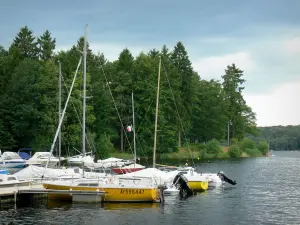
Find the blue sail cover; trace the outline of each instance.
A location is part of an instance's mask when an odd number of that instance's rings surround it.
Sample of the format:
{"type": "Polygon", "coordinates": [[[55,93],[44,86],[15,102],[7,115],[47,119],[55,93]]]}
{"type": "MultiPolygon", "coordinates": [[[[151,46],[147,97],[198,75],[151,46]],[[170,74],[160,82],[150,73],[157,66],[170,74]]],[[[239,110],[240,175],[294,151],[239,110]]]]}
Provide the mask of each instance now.
{"type": "Polygon", "coordinates": [[[19,152],[19,155],[22,159],[27,160],[31,158],[31,157],[28,153],[24,152],[19,152]]]}
{"type": "Polygon", "coordinates": [[[30,154],[29,154],[26,152],[20,152],[23,151],[32,151],[32,149],[30,148],[22,148],[20,149],[19,149],[18,153],[21,158],[25,160],[27,160],[31,158],[30,154]]]}

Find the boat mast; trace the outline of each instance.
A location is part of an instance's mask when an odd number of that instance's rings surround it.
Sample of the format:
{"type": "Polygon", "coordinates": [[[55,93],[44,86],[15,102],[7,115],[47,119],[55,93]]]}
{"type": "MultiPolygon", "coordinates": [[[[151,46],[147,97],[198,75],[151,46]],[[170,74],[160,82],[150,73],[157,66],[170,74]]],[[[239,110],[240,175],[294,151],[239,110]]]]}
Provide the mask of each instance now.
{"type": "Polygon", "coordinates": [[[82,61],[82,57],[80,57],[79,63],[78,63],[76,71],[72,82],[71,87],[69,91],[68,97],[67,97],[64,108],[62,113],[61,118],[59,122],[58,129],[56,131],[54,139],[51,146],[50,152],[47,163],[46,164],[45,169],[43,173],[42,178],[43,179],[46,170],[47,170],[51,155],[53,154],[54,147],[58,137],[59,131],[61,129],[62,121],[64,117],[67,107],[72,91],[74,86],[78,71],[82,61]]]}
{"type": "Polygon", "coordinates": [[[86,49],[87,29],[87,25],[86,23],[84,34],[84,53],[83,51],[84,57],[84,68],[83,85],[83,110],[82,135],[82,151],[83,155],[82,162],[83,178],[84,176],[84,160],[86,155],[85,144],[85,137],[86,135],[85,131],[86,113],[86,49]]]}
{"type": "Polygon", "coordinates": [[[132,93],[132,105],[133,119],[133,128],[134,142],[134,167],[135,169],[136,161],[136,148],[135,133],[135,124],[134,109],[134,104],[133,91],[132,93]]]}
{"type": "MultiPolygon", "coordinates": [[[[59,108],[58,106],[59,110],[59,122],[61,119],[61,63],[59,60],[59,77],[58,81],[59,91],[59,108]]],[[[59,162],[59,168],[61,165],[61,127],[59,130],[58,144],[59,146],[58,145],[59,150],[58,148],[59,162]]]]}
{"type": "Polygon", "coordinates": [[[157,131],[157,127],[158,113],[159,97],[160,78],[161,61],[161,58],[159,58],[159,63],[158,80],[157,94],[156,103],[156,110],[155,123],[155,127],[154,142],[153,159],[153,168],[155,168],[156,164],[156,147],[157,131]]]}

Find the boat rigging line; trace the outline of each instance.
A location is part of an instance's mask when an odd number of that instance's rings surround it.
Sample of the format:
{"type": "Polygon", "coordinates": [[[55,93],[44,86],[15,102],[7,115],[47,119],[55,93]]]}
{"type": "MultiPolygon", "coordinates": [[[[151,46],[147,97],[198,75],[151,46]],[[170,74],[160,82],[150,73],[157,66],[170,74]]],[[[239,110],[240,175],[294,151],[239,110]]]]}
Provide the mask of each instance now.
{"type": "Polygon", "coordinates": [[[43,180],[45,172],[48,166],[51,156],[53,153],[54,147],[58,137],[61,127],[64,116],[66,111],[71,94],[71,93],[73,89],[78,72],[79,68],[81,64],[82,59],[82,55],[77,66],[76,72],[75,72],[71,87],[63,110],[62,115],[59,122],[58,128],[55,135],[53,142],[51,146],[50,152],[47,163],[46,164],[45,169],[42,176],[42,180],[43,180]]]}
{"type": "Polygon", "coordinates": [[[112,93],[109,83],[103,68],[103,66],[99,61],[99,67],[97,68],[101,69],[102,72],[104,76],[106,84],[107,84],[109,91],[110,94],[112,98],[114,106],[117,112],[118,117],[120,121],[122,128],[125,134],[126,140],[128,141],[129,147],[134,158],[134,152],[129,141],[126,130],[125,129],[122,121],[118,110],[114,99],[112,93]]]}

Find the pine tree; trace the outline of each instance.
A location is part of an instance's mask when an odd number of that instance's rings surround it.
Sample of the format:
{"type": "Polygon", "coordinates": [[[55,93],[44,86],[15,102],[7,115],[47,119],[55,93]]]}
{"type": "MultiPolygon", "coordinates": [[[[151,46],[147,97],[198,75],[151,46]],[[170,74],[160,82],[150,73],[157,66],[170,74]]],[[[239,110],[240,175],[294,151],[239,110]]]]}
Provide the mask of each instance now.
{"type": "Polygon", "coordinates": [[[14,40],[13,44],[16,48],[18,52],[18,55],[22,58],[28,58],[37,59],[38,53],[37,43],[34,36],[33,37],[33,32],[26,26],[22,28],[21,28],[17,36],[14,40]]]}
{"type": "MultiPolygon", "coordinates": [[[[131,104],[132,80],[132,68],[134,61],[134,59],[130,51],[126,47],[120,54],[118,59],[115,65],[116,73],[111,76],[112,80],[110,86],[113,90],[113,95],[116,102],[117,108],[121,119],[124,126],[131,124],[131,104]]],[[[127,138],[123,139],[121,138],[126,137],[122,127],[120,123],[119,127],[121,140],[120,145],[121,149],[122,149],[127,138]]]]}
{"type": "MultiPolygon", "coordinates": [[[[195,87],[193,83],[194,75],[195,75],[193,71],[191,63],[188,57],[187,51],[185,49],[184,45],[179,41],[174,48],[171,57],[174,65],[177,69],[180,75],[180,85],[179,89],[180,95],[180,100],[178,103],[180,114],[181,120],[183,125],[184,133],[188,133],[191,126],[192,104],[193,99],[195,94],[195,87]]],[[[182,128],[180,128],[179,132],[183,132],[182,128]]]]}
{"type": "Polygon", "coordinates": [[[247,106],[242,94],[244,89],[243,85],[245,81],[243,78],[243,71],[236,67],[235,64],[233,64],[229,66],[228,65],[225,71],[225,75],[222,76],[223,80],[223,87],[225,95],[225,101],[227,105],[227,109],[226,111],[228,119],[231,121],[232,126],[230,134],[230,138],[238,138],[239,140],[243,138],[246,131],[250,131],[248,126],[255,126],[255,114],[253,114],[251,108],[247,106]]]}
{"type": "Polygon", "coordinates": [[[55,49],[55,45],[56,41],[54,37],[54,39],[52,39],[51,34],[47,29],[43,34],[43,35],[38,38],[37,42],[39,46],[39,55],[40,59],[44,61],[48,60],[52,58],[54,49],[55,49]]]}

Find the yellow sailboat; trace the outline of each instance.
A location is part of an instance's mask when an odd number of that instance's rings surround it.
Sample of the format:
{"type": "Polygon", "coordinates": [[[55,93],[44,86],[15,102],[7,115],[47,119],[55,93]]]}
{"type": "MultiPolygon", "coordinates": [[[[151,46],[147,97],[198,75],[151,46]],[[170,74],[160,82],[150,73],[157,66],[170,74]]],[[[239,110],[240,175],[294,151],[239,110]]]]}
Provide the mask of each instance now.
{"type": "MultiPolygon", "coordinates": [[[[158,189],[153,187],[126,185],[122,187],[118,185],[112,184],[97,184],[97,186],[88,186],[92,184],[92,183],[81,184],[77,186],[75,185],[67,185],[51,183],[43,183],[43,187],[47,189],[62,190],[69,190],[92,191],[103,191],[105,192],[103,200],[105,202],[155,202],[159,201],[159,194],[158,189]]],[[[53,193],[49,194],[49,199],[72,200],[72,194],[58,194],[53,193]]]]}

